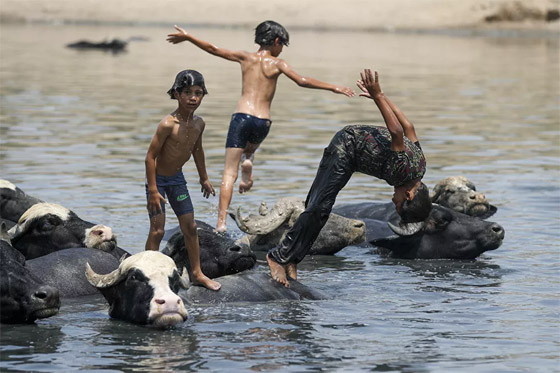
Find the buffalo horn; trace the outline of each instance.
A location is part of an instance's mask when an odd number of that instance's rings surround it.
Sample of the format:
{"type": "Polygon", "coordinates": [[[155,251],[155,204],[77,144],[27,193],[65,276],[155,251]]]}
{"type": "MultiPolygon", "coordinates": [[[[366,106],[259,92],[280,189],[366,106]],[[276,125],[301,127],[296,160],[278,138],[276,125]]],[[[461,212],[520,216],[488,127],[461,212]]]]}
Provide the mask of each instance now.
{"type": "Polygon", "coordinates": [[[95,273],[87,262],[86,264],[86,269],[85,274],[87,279],[89,283],[97,288],[105,288],[110,287],[115,284],[119,281],[121,277],[120,268],[118,268],[111,272],[107,274],[99,274],[95,273]]]}
{"type": "Polygon", "coordinates": [[[423,228],[424,224],[423,222],[409,223],[405,225],[402,227],[393,225],[391,222],[388,222],[388,225],[392,231],[400,236],[411,236],[417,233],[423,228]]]}
{"type": "Polygon", "coordinates": [[[235,220],[240,230],[246,233],[256,235],[262,235],[267,234],[275,230],[283,224],[291,215],[293,208],[289,210],[281,212],[274,211],[270,212],[265,216],[258,216],[252,215],[248,217],[244,218],[241,215],[240,207],[237,208],[235,220]]]}
{"type": "Polygon", "coordinates": [[[190,286],[190,278],[186,267],[183,267],[183,270],[181,276],[180,275],[181,285],[185,288],[183,289],[188,289],[190,286]]]}

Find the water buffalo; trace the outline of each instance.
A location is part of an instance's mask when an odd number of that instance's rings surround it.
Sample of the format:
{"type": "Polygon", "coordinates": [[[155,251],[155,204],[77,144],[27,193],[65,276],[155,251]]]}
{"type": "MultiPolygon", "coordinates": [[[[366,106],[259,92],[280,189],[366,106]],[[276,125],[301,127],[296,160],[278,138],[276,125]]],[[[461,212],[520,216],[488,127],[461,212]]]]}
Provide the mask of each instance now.
{"type": "Polygon", "coordinates": [[[395,258],[418,259],[474,259],[486,251],[497,249],[501,245],[505,235],[504,229],[498,224],[460,213],[448,208],[434,204],[431,213],[425,221],[406,225],[398,225],[385,221],[367,218],[363,218],[368,228],[367,239],[371,245],[381,248],[381,252],[395,258]],[[387,227],[395,234],[388,234],[387,227]]]}
{"type": "Polygon", "coordinates": [[[232,275],[228,275],[220,278],[221,287],[220,291],[214,291],[198,286],[191,286],[187,290],[183,289],[178,293],[187,304],[215,304],[231,302],[263,302],[279,300],[300,300],[307,299],[311,300],[326,299],[328,297],[320,292],[304,285],[295,280],[290,279],[290,288],[286,287],[271,278],[270,274],[251,270],[232,275]]]}
{"type": "Polygon", "coordinates": [[[109,304],[109,315],[114,318],[120,319],[138,324],[147,324],[162,327],[172,326],[185,321],[188,316],[183,301],[177,294],[182,287],[187,289],[188,281],[180,276],[176,266],[171,258],[157,251],[145,251],[133,255],[123,260],[117,269],[107,274],[98,274],[91,269],[90,265],[86,263],[86,276],[91,285],[98,288],[109,304]]]}
{"type": "MultiPolygon", "coordinates": [[[[213,227],[202,221],[196,220],[197,230],[199,239],[201,267],[204,274],[210,278],[214,278],[243,271],[252,268],[256,262],[256,255],[245,245],[238,245],[227,234],[214,232],[213,227]]],[[[167,255],[173,258],[179,268],[190,268],[190,265],[182,233],[179,231],[172,235],[162,252],[167,255]]]]}
{"type": "Polygon", "coordinates": [[[97,249],[89,248],[70,248],[53,252],[27,261],[26,266],[30,272],[44,283],[58,289],[61,298],[71,298],[89,295],[99,294],[98,290],[88,282],[84,272],[86,263],[89,263],[94,270],[99,273],[108,273],[118,268],[120,261],[111,254],[97,249]]]}
{"type": "Polygon", "coordinates": [[[83,247],[89,247],[112,253],[117,259],[128,253],[116,246],[116,237],[112,232],[111,228],[103,225],[90,223],[79,218],[75,213],[64,207],[56,204],[42,202],[33,205],[23,213],[16,226],[12,227],[9,232],[10,238],[14,247],[24,254],[26,259],[32,259],[56,251],[68,248],[83,247]]]}
{"type": "Polygon", "coordinates": [[[25,259],[22,254],[11,246],[8,239],[7,241],[4,236],[0,241],[0,322],[5,323],[30,323],[38,319],[49,317],[55,315],[58,311],[60,307],[60,302],[58,290],[41,282],[41,280],[34,276],[25,265],[25,259]]]}
{"type": "Polygon", "coordinates": [[[109,51],[113,53],[117,53],[124,52],[127,46],[128,42],[120,39],[115,38],[111,40],[106,40],[99,42],[94,42],[86,40],[82,40],[65,45],[67,47],[72,49],[85,50],[100,50],[109,51]]]}
{"type": "MultiPolygon", "coordinates": [[[[239,243],[245,244],[255,251],[267,251],[276,246],[284,237],[301,213],[305,210],[304,201],[293,197],[281,198],[269,211],[264,201],[259,208],[259,215],[250,215],[244,218],[241,216],[239,207],[235,214],[229,213],[240,229],[247,234],[240,239],[239,243]]],[[[335,213],[331,213],[327,222],[310,250],[310,255],[331,255],[345,247],[363,242],[365,238],[365,225],[363,221],[346,218],[335,213]]]]}
{"type": "Polygon", "coordinates": [[[443,179],[436,184],[430,196],[433,202],[471,216],[475,216],[480,218],[485,219],[493,215],[498,209],[489,203],[484,194],[476,191],[475,185],[464,176],[455,176],[443,179]]]}
{"type": "Polygon", "coordinates": [[[8,228],[14,226],[26,210],[28,209],[33,205],[42,201],[34,197],[28,195],[14,184],[4,179],[0,179],[0,218],[6,223],[8,228]]]}

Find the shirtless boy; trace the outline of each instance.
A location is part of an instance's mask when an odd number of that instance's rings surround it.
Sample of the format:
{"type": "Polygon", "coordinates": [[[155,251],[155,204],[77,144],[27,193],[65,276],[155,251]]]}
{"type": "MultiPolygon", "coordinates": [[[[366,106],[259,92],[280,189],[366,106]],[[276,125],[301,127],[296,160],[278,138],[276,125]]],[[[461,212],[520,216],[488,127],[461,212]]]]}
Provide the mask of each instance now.
{"type": "Polygon", "coordinates": [[[255,31],[255,43],[259,45],[257,52],[233,51],[217,47],[209,42],[201,40],[176,25],[177,33],[169,34],[167,40],[171,43],[176,44],[184,41],[188,41],[209,53],[240,64],[242,73],[242,94],[231,120],[226,143],[225,165],[220,192],[218,219],[216,230],[220,232],[227,231],[226,223],[227,211],[232,198],[233,187],[238,175],[239,165],[243,156],[243,162],[241,166],[242,176],[238,192],[243,193],[249,191],[253,184],[252,170],[254,153],[262,141],[266,138],[271,126],[270,108],[275,92],[278,77],[283,74],[302,87],[326,90],[351,97],[355,92],[350,88],[327,83],[311,78],[302,76],[293,70],[288,63],[278,57],[282,51],[284,45],[289,45],[289,34],[281,25],[273,21],[265,21],[258,25],[255,31]]]}
{"type": "Polygon", "coordinates": [[[203,75],[193,70],[184,70],[179,73],[171,89],[167,92],[171,98],[178,101],[178,108],[173,112],[162,119],[152,139],[145,159],[147,206],[150,219],[150,229],[144,249],[158,251],[164,233],[166,196],[178,219],[188,253],[191,269],[191,281],[196,285],[200,285],[212,290],[219,290],[221,286],[218,282],[212,280],[203,274],[200,264],[199,242],[194,217],[194,210],[182,170],[183,165],[189,160],[192,154],[200,178],[201,190],[205,198],[216,194],[208,178],[205,165],[205,158],[202,142],[202,136],[205,126],[205,121],[200,117],[193,114],[199,106],[206,92],[203,75]]]}

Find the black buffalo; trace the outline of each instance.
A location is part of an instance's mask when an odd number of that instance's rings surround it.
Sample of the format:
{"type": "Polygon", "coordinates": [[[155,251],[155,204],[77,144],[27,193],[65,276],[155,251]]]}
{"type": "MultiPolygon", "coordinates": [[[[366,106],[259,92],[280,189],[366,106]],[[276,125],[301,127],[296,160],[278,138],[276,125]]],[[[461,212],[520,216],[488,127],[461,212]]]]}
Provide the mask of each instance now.
{"type": "MultiPolygon", "coordinates": [[[[236,273],[252,268],[256,262],[256,255],[245,245],[238,245],[227,234],[214,232],[213,227],[202,221],[196,220],[199,241],[201,269],[206,276],[213,278],[236,273]]],[[[190,269],[190,265],[184,240],[183,234],[179,231],[171,236],[162,252],[172,258],[180,269],[184,267],[190,269]]]]}
{"type": "Polygon", "coordinates": [[[114,53],[119,53],[124,52],[129,42],[120,39],[114,38],[115,39],[100,41],[102,42],[94,42],[87,40],[82,40],[68,44],[65,46],[72,49],[85,50],[99,50],[108,51],[114,53]]]}
{"type": "Polygon", "coordinates": [[[39,319],[49,317],[57,313],[60,307],[59,293],[57,289],[43,283],[26,268],[25,259],[21,253],[12,247],[8,241],[1,239],[0,244],[0,322],[5,323],[29,323],[39,319]]]}
{"type": "Polygon", "coordinates": [[[30,208],[33,205],[42,201],[34,197],[28,195],[22,190],[12,183],[4,179],[0,179],[0,217],[6,224],[8,228],[14,226],[26,210],[30,208]]]}
{"type": "Polygon", "coordinates": [[[366,240],[372,245],[381,249],[381,252],[397,258],[420,259],[473,259],[487,251],[496,249],[501,246],[505,235],[503,227],[498,224],[460,213],[448,208],[434,204],[429,217],[423,222],[401,225],[391,219],[392,215],[391,209],[385,204],[369,204],[340,206],[337,210],[338,214],[364,220],[367,229],[366,240]]]}
{"type": "Polygon", "coordinates": [[[221,285],[221,289],[217,292],[198,286],[190,286],[188,290],[182,289],[178,293],[187,304],[215,304],[233,302],[262,302],[284,300],[315,300],[328,298],[325,294],[304,285],[295,280],[290,279],[290,287],[286,287],[271,278],[270,274],[252,270],[222,277],[218,279],[221,285]]]}
{"type": "Polygon", "coordinates": [[[89,283],[85,275],[86,262],[98,273],[109,273],[119,267],[119,260],[109,253],[97,249],[87,248],[71,248],[58,251],[26,261],[26,266],[30,272],[44,283],[58,289],[61,298],[71,298],[90,295],[99,294],[99,291],[89,283]]]}

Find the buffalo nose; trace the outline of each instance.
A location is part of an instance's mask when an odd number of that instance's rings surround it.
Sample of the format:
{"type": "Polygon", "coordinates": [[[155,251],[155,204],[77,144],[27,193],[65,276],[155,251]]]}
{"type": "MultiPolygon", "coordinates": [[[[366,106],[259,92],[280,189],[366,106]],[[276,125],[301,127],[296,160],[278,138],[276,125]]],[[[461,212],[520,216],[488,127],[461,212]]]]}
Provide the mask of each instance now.
{"type": "Polygon", "coordinates": [[[59,305],[60,300],[59,291],[55,288],[47,285],[43,285],[34,292],[32,297],[37,300],[48,305],[54,306],[59,305]]]}
{"type": "Polygon", "coordinates": [[[234,252],[240,252],[241,250],[242,249],[238,246],[232,246],[234,247],[230,247],[229,250],[229,251],[234,252]]]}
{"type": "Polygon", "coordinates": [[[497,234],[500,239],[503,239],[505,235],[505,231],[504,231],[503,227],[496,223],[492,224],[491,228],[494,233],[497,234]]]}
{"type": "Polygon", "coordinates": [[[354,223],[354,227],[359,228],[361,228],[365,226],[365,223],[362,221],[357,221],[354,223]]]}
{"type": "Polygon", "coordinates": [[[165,300],[163,299],[155,299],[155,301],[156,303],[162,305],[160,304],[165,304],[165,300]]]}

